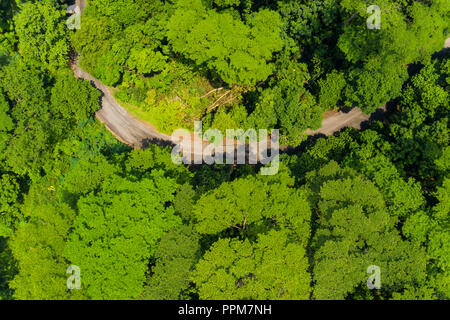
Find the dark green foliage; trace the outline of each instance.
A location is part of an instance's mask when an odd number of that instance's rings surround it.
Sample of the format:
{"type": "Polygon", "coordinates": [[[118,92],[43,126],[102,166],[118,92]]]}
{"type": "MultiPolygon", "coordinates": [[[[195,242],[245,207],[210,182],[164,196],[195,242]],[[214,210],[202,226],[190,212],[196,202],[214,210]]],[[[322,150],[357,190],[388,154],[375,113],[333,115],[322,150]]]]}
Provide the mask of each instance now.
{"type": "Polygon", "coordinates": [[[50,156],[55,144],[67,137],[68,129],[73,128],[81,121],[87,121],[98,107],[98,101],[99,93],[86,82],[77,80],[66,72],[59,74],[55,80],[46,72],[33,67],[27,66],[24,60],[16,58],[0,71],[0,82],[5,93],[4,97],[0,96],[2,127],[0,131],[3,145],[7,145],[6,152],[2,154],[2,158],[13,171],[19,174],[28,174],[33,178],[37,178],[47,166],[45,162],[50,156]]]}
{"type": "Polygon", "coordinates": [[[8,247],[6,238],[0,237],[0,300],[8,300],[12,298],[13,290],[9,287],[9,283],[13,278],[17,272],[14,259],[11,252],[11,249],[8,247]]]}
{"type": "Polygon", "coordinates": [[[247,240],[230,239],[222,238],[215,243],[199,262],[193,275],[193,280],[198,287],[200,299],[271,299],[275,300],[282,299],[309,299],[310,286],[310,276],[307,270],[307,261],[304,248],[297,243],[290,241],[288,235],[282,231],[272,231],[267,234],[261,234],[256,242],[252,244],[247,240]]]}
{"type": "Polygon", "coordinates": [[[373,183],[357,176],[353,172],[340,169],[336,163],[332,162],[316,172],[308,174],[308,178],[312,187],[312,193],[320,187],[320,193],[313,201],[319,213],[317,221],[318,227],[312,243],[312,248],[314,252],[313,263],[313,279],[315,283],[314,297],[318,299],[343,299],[351,295],[360,295],[359,289],[365,287],[366,269],[371,265],[380,266],[383,282],[383,290],[378,293],[382,295],[399,289],[407,284],[412,285],[423,282],[425,278],[426,258],[424,250],[402,239],[394,227],[394,221],[388,214],[382,196],[373,183]]]}
{"type": "Polygon", "coordinates": [[[145,290],[139,298],[143,299],[158,300],[167,300],[186,299],[186,295],[189,282],[189,277],[196,261],[199,249],[198,236],[192,228],[187,226],[178,226],[169,232],[161,238],[154,258],[156,261],[155,265],[151,268],[151,275],[148,280],[145,290]]]}

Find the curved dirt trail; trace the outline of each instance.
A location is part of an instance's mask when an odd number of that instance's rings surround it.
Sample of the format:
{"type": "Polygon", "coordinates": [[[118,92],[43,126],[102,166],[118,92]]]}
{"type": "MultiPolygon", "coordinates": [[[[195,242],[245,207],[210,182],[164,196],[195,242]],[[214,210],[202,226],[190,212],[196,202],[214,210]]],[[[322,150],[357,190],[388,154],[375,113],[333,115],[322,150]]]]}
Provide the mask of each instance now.
{"type": "Polygon", "coordinates": [[[75,76],[78,78],[89,80],[93,86],[97,88],[102,93],[100,104],[101,104],[101,108],[96,114],[97,119],[103,123],[119,140],[135,148],[145,146],[146,143],[156,143],[160,144],[171,143],[172,141],[170,136],[160,133],[154,129],[130,115],[115,99],[108,88],[99,81],[83,70],[76,63],[72,66],[75,76]]]}

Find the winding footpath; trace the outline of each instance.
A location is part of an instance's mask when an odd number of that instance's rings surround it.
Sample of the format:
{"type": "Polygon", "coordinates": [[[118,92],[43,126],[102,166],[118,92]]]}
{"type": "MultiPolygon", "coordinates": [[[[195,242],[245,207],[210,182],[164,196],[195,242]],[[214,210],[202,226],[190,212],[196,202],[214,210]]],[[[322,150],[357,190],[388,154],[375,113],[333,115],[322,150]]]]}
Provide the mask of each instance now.
{"type": "Polygon", "coordinates": [[[165,142],[171,143],[172,141],[170,136],[160,133],[143,122],[135,118],[126,111],[115,99],[108,88],[97,79],[93,77],[88,73],[84,71],[79,67],[76,61],[72,66],[72,68],[76,77],[90,81],[92,85],[102,93],[100,105],[102,106],[100,110],[96,112],[96,118],[103,123],[108,130],[121,141],[135,148],[139,148],[150,142],[162,144],[165,142]]]}
{"type": "MultiPolygon", "coordinates": [[[[159,132],[144,122],[130,115],[116,100],[109,89],[97,79],[81,69],[77,61],[71,66],[76,77],[87,80],[102,93],[100,104],[101,108],[96,114],[97,119],[106,125],[105,126],[117,139],[134,148],[144,148],[150,143],[161,145],[174,145],[175,143],[170,136],[159,132]]],[[[353,108],[346,112],[340,111],[332,114],[324,119],[321,128],[317,130],[306,130],[307,135],[331,135],[346,127],[361,128],[362,124],[375,118],[378,118],[384,114],[386,110],[386,106],[381,106],[374,114],[370,115],[365,114],[358,108],[353,108]]],[[[86,6],[85,0],[76,0],[76,4],[83,10],[86,6]]],[[[450,37],[445,42],[444,49],[450,48],[450,37]]],[[[281,150],[289,148],[288,146],[283,146],[281,150]]],[[[202,144],[207,145],[206,141],[202,144]]]]}

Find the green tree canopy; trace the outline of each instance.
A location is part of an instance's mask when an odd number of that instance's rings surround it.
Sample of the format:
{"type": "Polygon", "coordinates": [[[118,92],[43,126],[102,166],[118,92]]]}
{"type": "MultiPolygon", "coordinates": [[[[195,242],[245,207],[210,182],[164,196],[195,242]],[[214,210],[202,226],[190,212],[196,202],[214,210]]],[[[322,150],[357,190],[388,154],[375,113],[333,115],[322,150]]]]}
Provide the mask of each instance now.
{"type": "Polygon", "coordinates": [[[138,181],[115,176],[103,182],[101,191],[96,194],[92,193],[80,199],[78,203],[79,212],[74,222],[74,229],[65,248],[64,255],[71,263],[80,267],[83,274],[83,292],[89,299],[126,299],[135,298],[142,292],[150,257],[155,254],[157,240],[165,233],[181,222],[174,214],[173,208],[166,205],[173,200],[173,196],[177,185],[172,179],[164,178],[162,172],[154,170],[149,176],[138,181]]]}
{"type": "Polygon", "coordinates": [[[318,299],[342,299],[352,296],[365,296],[368,292],[365,283],[368,276],[366,271],[369,266],[374,265],[380,267],[382,280],[381,292],[374,295],[401,290],[404,286],[409,285],[421,284],[425,279],[426,272],[426,254],[422,248],[402,239],[394,226],[394,221],[386,211],[386,206],[381,194],[373,183],[357,175],[350,170],[342,169],[333,161],[317,171],[308,175],[312,190],[320,190],[316,197],[311,198],[316,204],[315,210],[317,215],[317,230],[313,238],[312,247],[314,251],[313,264],[314,297],[318,299]]]}
{"type": "Polygon", "coordinates": [[[246,24],[227,13],[219,13],[213,10],[206,9],[199,0],[180,0],[177,4],[177,9],[169,21],[169,28],[167,36],[175,51],[194,61],[199,65],[205,65],[219,76],[225,82],[230,85],[235,84],[243,84],[252,85],[259,81],[264,81],[273,72],[273,68],[269,62],[273,53],[280,50],[282,45],[280,37],[280,18],[276,12],[268,10],[262,10],[253,14],[246,24]]]}
{"type": "Polygon", "coordinates": [[[46,67],[53,71],[58,68],[66,65],[69,48],[67,33],[67,28],[65,24],[65,16],[62,10],[56,7],[51,0],[45,0],[36,2],[26,2],[20,6],[20,12],[14,17],[15,26],[19,41],[18,46],[20,54],[31,63],[41,63],[46,67]]]}
{"type": "Polygon", "coordinates": [[[268,299],[309,299],[311,277],[308,272],[308,263],[303,246],[292,240],[286,232],[273,230],[268,233],[259,235],[257,240],[254,244],[247,240],[229,239],[223,238],[214,243],[198,264],[193,275],[193,280],[199,289],[199,295],[201,299],[255,299],[259,300],[268,299]]]}

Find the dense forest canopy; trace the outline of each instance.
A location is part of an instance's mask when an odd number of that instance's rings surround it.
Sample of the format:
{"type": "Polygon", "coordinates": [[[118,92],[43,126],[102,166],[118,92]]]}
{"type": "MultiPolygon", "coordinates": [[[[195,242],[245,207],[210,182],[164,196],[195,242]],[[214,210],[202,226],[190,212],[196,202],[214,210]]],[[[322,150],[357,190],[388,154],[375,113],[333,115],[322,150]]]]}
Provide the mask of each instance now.
{"type": "Polygon", "coordinates": [[[381,29],[366,28],[368,1],[360,0],[107,0],[89,0],[81,18],[81,29],[71,30],[66,26],[68,0],[1,0],[0,13],[0,299],[450,299],[450,166],[449,127],[450,63],[448,50],[436,57],[450,31],[450,1],[379,0],[381,29]],[[70,66],[75,55],[80,67],[110,87],[118,101],[165,134],[181,127],[191,129],[195,120],[203,120],[205,128],[280,129],[282,142],[296,147],[306,139],[306,129],[319,129],[325,111],[357,106],[367,114],[390,101],[392,112],[363,131],[349,129],[308,142],[291,154],[281,154],[279,174],[261,177],[256,166],[203,165],[194,168],[172,163],[170,149],[152,145],[144,150],[133,149],[117,140],[95,117],[101,94],[87,81],[75,78],[70,66]],[[366,286],[367,266],[380,266],[382,278],[381,289],[371,290],[366,286]],[[68,290],[66,270],[70,264],[81,267],[81,289],[68,290]]]}

